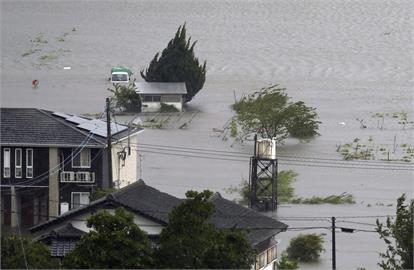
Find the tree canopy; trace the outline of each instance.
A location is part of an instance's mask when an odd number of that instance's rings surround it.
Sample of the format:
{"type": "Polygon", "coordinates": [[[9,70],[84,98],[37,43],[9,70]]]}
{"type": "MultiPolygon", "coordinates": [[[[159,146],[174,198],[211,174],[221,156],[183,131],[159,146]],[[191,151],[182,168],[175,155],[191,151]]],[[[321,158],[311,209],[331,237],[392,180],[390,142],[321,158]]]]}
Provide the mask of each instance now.
{"type": "Polygon", "coordinates": [[[174,38],[170,40],[166,48],[162,52],[161,57],[158,52],[152,60],[148,68],[140,72],[143,79],[148,82],[185,82],[187,90],[186,102],[190,101],[202,88],[204,84],[206,75],[206,61],[202,64],[200,64],[198,58],[195,57],[194,52],[194,48],[197,42],[191,43],[191,36],[187,41],[186,34],[186,29],[185,24],[178,28],[174,38]]]}
{"type": "Polygon", "coordinates": [[[289,245],[286,251],[289,260],[296,260],[302,262],[309,262],[318,260],[321,252],[324,251],[323,246],[324,241],[321,235],[313,234],[301,234],[293,239],[292,238],[289,245]]]}
{"type": "Polygon", "coordinates": [[[231,106],[236,113],[236,120],[242,129],[242,137],[247,137],[253,134],[258,134],[263,138],[274,138],[278,143],[282,143],[286,138],[291,137],[301,139],[308,139],[320,134],[318,132],[320,122],[317,120],[318,116],[314,108],[306,106],[303,101],[291,102],[289,97],[286,93],[284,88],[279,88],[277,84],[263,89],[250,95],[243,97],[231,106]]]}
{"type": "Polygon", "coordinates": [[[139,94],[135,90],[135,85],[132,83],[126,84],[122,84],[116,83],[118,84],[114,84],[114,89],[108,88],[108,91],[113,92],[114,96],[110,98],[111,102],[114,106],[122,111],[129,112],[141,112],[141,99],[139,94]]]}
{"type": "Polygon", "coordinates": [[[1,235],[1,269],[54,269],[59,268],[59,262],[51,257],[50,251],[48,247],[44,244],[40,242],[33,241],[29,238],[21,236],[17,236],[13,235],[9,236],[1,235]]]}
{"type": "Polygon", "coordinates": [[[70,252],[63,260],[63,266],[66,268],[103,269],[112,269],[151,268],[153,265],[152,252],[152,248],[147,236],[134,222],[132,214],[127,212],[122,208],[117,208],[114,215],[106,210],[102,210],[95,215],[91,216],[87,221],[87,226],[94,229],[80,239],[75,249],[70,252]]]}
{"type": "Polygon", "coordinates": [[[383,239],[387,246],[387,249],[385,253],[380,253],[380,255],[384,260],[379,263],[379,266],[385,269],[413,269],[413,225],[414,199],[407,205],[405,204],[405,193],[397,200],[396,219],[387,218],[385,226],[377,220],[377,227],[376,229],[379,234],[381,239],[383,239]]]}
{"type": "Polygon", "coordinates": [[[236,228],[219,230],[208,222],[214,212],[214,206],[209,200],[212,194],[209,190],[200,193],[193,191],[186,192],[187,200],[173,210],[169,216],[169,223],[160,235],[159,247],[156,253],[157,262],[156,264],[157,268],[205,269],[206,268],[216,269],[243,268],[250,268],[254,260],[254,252],[251,246],[246,239],[246,231],[236,228]]]}

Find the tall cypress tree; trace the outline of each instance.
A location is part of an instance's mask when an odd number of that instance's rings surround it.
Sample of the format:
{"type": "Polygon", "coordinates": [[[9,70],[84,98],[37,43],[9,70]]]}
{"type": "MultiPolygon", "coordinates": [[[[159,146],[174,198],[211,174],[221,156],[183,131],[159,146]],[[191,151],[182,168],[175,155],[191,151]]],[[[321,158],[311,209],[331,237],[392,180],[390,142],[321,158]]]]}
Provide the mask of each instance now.
{"type": "Polygon", "coordinates": [[[185,82],[187,90],[186,102],[189,102],[202,88],[205,82],[206,70],[206,61],[202,64],[200,64],[198,59],[194,55],[194,48],[197,42],[197,41],[191,43],[191,36],[187,41],[185,24],[178,28],[174,38],[169,42],[167,47],[162,52],[161,57],[158,52],[152,60],[148,68],[140,72],[143,79],[148,82],[185,82]]]}

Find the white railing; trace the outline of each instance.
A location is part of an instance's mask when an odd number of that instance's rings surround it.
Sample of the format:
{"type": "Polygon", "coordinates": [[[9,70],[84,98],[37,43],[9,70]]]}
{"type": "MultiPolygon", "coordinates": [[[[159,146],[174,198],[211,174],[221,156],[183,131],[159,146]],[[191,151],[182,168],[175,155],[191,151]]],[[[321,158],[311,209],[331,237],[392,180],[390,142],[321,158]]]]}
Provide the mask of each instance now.
{"type": "Polygon", "coordinates": [[[79,172],[65,171],[60,173],[60,181],[66,183],[94,183],[95,181],[95,173],[93,172],[79,172]]]}

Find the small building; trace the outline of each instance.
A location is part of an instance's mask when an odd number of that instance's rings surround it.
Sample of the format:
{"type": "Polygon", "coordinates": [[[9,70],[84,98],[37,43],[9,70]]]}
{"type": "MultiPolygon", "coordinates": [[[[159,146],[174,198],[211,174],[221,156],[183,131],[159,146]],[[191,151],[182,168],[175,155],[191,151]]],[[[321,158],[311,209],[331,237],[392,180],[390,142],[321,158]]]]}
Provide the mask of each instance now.
{"type": "MultiPolygon", "coordinates": [[[[148,236],[150,240],[156,244],[160,234],[169,221],[169,214],[173,209],[184,201],[145,184],[141,179],[132,184],[95,201],[86,206],[69,211],[55,219],[40,224],[30,229],[35,238],[47,244],[56,256],[63,256],[62,252],[56,252],[62,250],[68,252],[74,247],[73,242],[76,235],[79,240],[83,232],[87,233],[92,229],[86,226],[86,219],[101,209],[105,209],[113,213],[117,207],[123,207],[134,215],[134,221],[148,236]],[[69,231],[72,238],[68,239],[69,231]]],[[[288,226],[283,223],[259,213],[251,209],[244,207],[222,197],[219,193],[215,193],[209,200],[215,205],[215,210],[209,222],[219,229],[240,228],[248,230],[247,239],[257,253],[256,262],[252,269],[257,270],[261,269],[266,270],[274,269],[277,258],[277,234],[286,230],[288,226]]]]}
{"type": "Polygon", "coordinates": [[[1,120],[0,155],[1,165],[0,169],[1,189],[1,225],[9,226],[13,229],[18,227],[27,228],[49,219],[53,218],[67,211],[89,203],[89,198],[96,189],[112,187],[122,187],[137,180],[139,170],[137,166],[139,158],[137,151],[138,135],[142,130],[111,122],[112,154],[112,174],[113,183],[109,182],[108,172],[107,135],[106,121],[63,113],[34,108],[0,108],[1,120]]]}
{"type": "Polygon", "coordinates": [[[184,101],[184,97],[187,93],[185,82],[139,82],[135,83],[136,91],[141,97],[142,106],[141,109],[142,112],[157,112],[161,109],[161,104],[165,104],[174,106],[178,111],[182,111],[184,101]]]}

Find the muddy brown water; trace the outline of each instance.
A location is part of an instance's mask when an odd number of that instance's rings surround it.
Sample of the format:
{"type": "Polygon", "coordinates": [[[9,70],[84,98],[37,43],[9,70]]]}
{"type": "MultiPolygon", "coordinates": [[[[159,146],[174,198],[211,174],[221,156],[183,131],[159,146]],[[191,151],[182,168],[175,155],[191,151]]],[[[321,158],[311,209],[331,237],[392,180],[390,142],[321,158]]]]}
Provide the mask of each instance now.
{"type": "Polygon", "coordinates": [[[346,192],[355,195],[356,205],[281,205],[277,212],[265,214],[276,217],[296,229],[280,234],[280,251],[286,247],[290,239],[300,233],[324,233],[326,251],[318,263],[300,265],[304,269],[330,269],[331,263],[330,216],[338,216],[338,226],[366,230],[349,234],[337,233],[337,269],[378,268],[379,254],[385,247],[373,231],[376,216],[394,215],[396,198],[404,192],[413,197],[413,168],[398,164],[376,167],[359,162],[344,164],[336,151],[337,145],[353,142],[354,137],[366,142],[371,135],[375,144],[391,147],[395,135],[399,144],[413,144],[413,130],[411,126],[403,130],[392,118],[386,118],[383,129],[377,128],[378,123],[373,114],[407,111],[409,119],[413,120],[413,63],[412,20],[413,3],[409,1],[356,1],[286,0],[166,1],[1,1],[1,107],[35,107],[71,113],[94,113],[103,111],[110,84],[106,81],[111,66],[121,64],[131,67],[139,81],[139,70],[145,68],[156,52],[161,51],[180,25],[186,21],[188,34],[197,41],[196,54],[200,60],[207,59],[207,80],[204,88],[187,106],[187,112],[180,121],[192,119],[185,130],[173,124],[166,129],[147,129],[141,134],[143,179],[150,185],[182,198],[188,189],[211,189],[232,200],[238,195],[226,193],[226,188],[239,184],[242,179],[248,179],[251,144],[233,144],[231,140],[223,141],[218,132],[232,115],[229,105],[238,97],[265,86],[277,83],[286,88],[290,96],[316,108],[322,122],[320,129],[321,136],[307,143],[290,140],[277,148],[281,170],[292,169],[299,174],[294,186],[296,195],[301,197],[324,196],[346,192]],[[368,127],[362,130],[356,118],[364,119],[368,127]],[[32,79],[39,79],[39,88],[31,88],[32,79]],[[329,229],[306,229],[302,227],[325,227],[329,229]]]}

